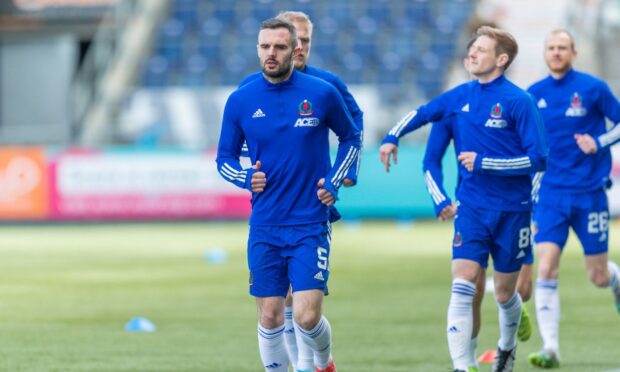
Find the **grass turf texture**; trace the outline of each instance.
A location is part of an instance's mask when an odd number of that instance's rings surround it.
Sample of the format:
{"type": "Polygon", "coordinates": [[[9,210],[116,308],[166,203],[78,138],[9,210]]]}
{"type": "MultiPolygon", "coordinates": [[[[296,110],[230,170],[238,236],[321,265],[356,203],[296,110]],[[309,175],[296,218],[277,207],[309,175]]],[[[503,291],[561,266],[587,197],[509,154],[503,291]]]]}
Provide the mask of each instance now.
{"type": "MultiPolygon", "coordinates": [[[[243,223],[193,223],[189,224],[165,224],[26,226],[5,226],[0,229],[0,370],[17,371],[261,371],[257,348],[255,304],[247,292],[247,268],[245,258],[247,225],[243,223]],[[155,333],[132,333],[124,331],[124,324],[134,316],[146,316],[158,326],[155,333]],[[211,265],[202,258],[209,247],[222,247],[229,253],[229,260],[223,265],[211,265]]],[[[340,371],[362,371],[448,371],[450,367],[445,331],[446,308],[449,298],[451,224],[420,222],[412,225],[388,223],[335,224],[331,261],[330,295],[325,301],[325,311],[334,329],[334,352],[340,371]]],[[[561,339],[563,371],[602,371],[620,368],[620,316],[615,311],[609,289],[596,289],[587,281],[580,249],[572,236],[562,262],[560,290],[562,303],[561,339]]],[[[478,351],[495,347],[498,338],[497,311],[492,296],[487,293],[483,308],[483,325],[478,351]]],[[[528,304],[534,319],[532,339],[518,347],[516,370],[528,371],[527,355],[541,347],[532,299],[528,304]]],[[[611,257],[620,262],[618,223],[611,223],[611,257]]]]}

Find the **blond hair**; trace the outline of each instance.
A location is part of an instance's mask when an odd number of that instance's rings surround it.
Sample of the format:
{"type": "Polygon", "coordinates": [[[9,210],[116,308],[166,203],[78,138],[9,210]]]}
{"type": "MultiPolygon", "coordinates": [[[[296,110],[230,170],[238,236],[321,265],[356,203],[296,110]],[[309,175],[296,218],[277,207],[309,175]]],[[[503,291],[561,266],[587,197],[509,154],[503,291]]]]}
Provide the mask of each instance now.
{"type": "Polygon", "coordinates": [[[276,17],[276,18],[285,20],[291,23],[296,22],[304,22],[308,24],[310,34],[312,34],[313,27],[313,23],[311,21],[309,17],[306,13],[299,11],[281,11],[276,17]]]}
{"type": "Polygon", "coordinates": [[[477,29],[475,35],[476,39],[482,36],[486,36],[496,41],[496,47],[495,49],[496,55],[505,54],[509,57],[503,69],[506,70],[514,60],[518,53],[518,45],[515,38],[509,33],[507,31],[489,26],[482,26],[477,29]]]}

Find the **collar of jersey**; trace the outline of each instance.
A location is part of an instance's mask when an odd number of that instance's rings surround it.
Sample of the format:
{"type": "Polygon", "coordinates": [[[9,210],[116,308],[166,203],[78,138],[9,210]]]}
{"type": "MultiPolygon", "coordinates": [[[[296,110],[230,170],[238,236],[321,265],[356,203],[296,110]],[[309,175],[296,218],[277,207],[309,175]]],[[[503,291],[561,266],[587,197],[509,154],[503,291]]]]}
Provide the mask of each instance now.
{"type": "Polygon", "coordinates": [[[573,68],[572,68],[567,71],[567,72],[563,77],[559,79],[554,79],[550,74],[549,77],[553,83],[560,85],[563,84],[564,84],[572,80],[572,79],[575,75],[575,72],[573,68]]]}
{"type": "Polygon", "coordinates": [[[477,82],[480,87],[484,89],[485,88],[491,88],[499,85],[505,81],[506,79],[504,74],[501,75],[492,81],[485,83],[483,83],[477,82]]]}

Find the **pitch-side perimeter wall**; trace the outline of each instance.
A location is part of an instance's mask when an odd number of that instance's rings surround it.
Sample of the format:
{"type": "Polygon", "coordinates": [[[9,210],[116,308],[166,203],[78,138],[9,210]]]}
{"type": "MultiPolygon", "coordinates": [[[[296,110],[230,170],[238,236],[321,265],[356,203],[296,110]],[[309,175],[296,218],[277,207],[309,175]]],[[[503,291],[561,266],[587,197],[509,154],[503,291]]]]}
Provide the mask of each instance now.
{"type": "MultiPolygon", "coordinates": [[[[71,221],[211,219],[215,220],[246,219],[251,211],[250,193],[224,181],[216,170],[214,151],[143,149],[130,148],[82,149],[66,149],[58,150],[34,147],[0,147],[0,221],[71,221]]],[[[423,146],[401,146],[398,164],[387,174],[378,160],[378,148],[365,148],[357,187],[341,189],[337,205],[345,219],[378,218],[414,219],[434,217],[431,199],[426,190],[422,175],[423,146]]],[[[620,162],[615,160],[612,172],[614,186],[609,192],[612,215],[620,215],[620,162]]],[[[445,174],[444,181],[446,189],[452,197],[456,179],[456,161],[450,151],[444,160],[445,174]]],[[[614,157],[620,159],[619,148],[614,157]]]]}

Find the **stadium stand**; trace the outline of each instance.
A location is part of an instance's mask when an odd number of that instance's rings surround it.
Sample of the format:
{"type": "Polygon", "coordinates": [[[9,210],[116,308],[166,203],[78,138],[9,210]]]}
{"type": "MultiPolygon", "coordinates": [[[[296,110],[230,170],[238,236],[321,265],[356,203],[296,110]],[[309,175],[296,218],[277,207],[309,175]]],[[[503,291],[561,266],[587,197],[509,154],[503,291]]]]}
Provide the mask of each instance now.
{"type": "Polygon", "coordinates": [[[245,1],[217,0],[206,2],[195,0],[172,0],[167,18],[160,25],[151,56],[144,64],[141,86],[146,87],[217,85],[236,85],[243,77],[257,69],[255,48],[256,34],[261,21],[275,15],[279,9],[292,9],[306,11],[315,22],[314,42],[311,60],[313,65],[330,70],[342,76],[348,84],[378,84],[387,89],[386,99],[407,91],[413,83],[428,97],[439,93],[444,86],[447,72],[443,67],[455,57],[458,52],[455,47],[475,9],[475,0],[398,0],[394,1],[380,0],[315,1],[297,0],[285,2],[273,0],[245,1]]]}

